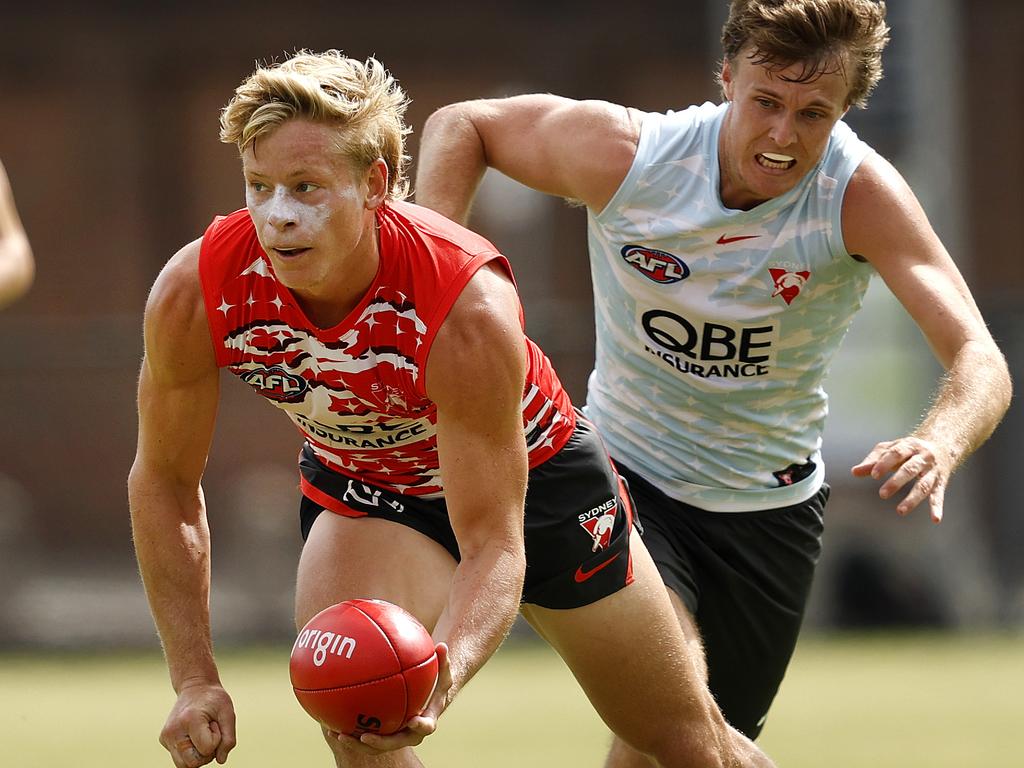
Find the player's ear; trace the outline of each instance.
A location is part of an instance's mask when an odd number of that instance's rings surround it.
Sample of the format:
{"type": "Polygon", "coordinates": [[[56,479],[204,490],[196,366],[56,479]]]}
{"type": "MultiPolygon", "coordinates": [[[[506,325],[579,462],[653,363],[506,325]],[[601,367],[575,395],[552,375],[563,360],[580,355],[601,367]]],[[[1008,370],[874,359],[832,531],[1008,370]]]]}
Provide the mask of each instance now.
{"type": "Polygon", "coordinates": [[[722,65],[720,76],[720,81],[723,94],[728,101],[732,101],[733,85],[733,74],[731,70],[731,66],[729,60],[725,59],[722,65]]]}
{"type": "Polygon", "coordinates": [[[381,158],[377,158],[371,165],[367,172],[367,187],[366,208],[373,209],[379,207],[387,197],[389,174],[386,162],[381,158]]]}

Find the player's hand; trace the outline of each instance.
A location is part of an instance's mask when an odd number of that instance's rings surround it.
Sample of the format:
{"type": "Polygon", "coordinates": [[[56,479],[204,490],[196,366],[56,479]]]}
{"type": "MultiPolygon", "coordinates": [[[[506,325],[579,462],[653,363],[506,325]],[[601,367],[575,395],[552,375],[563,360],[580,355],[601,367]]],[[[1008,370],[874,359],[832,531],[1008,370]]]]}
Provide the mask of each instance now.
{"type": "Polygon", "coordinates": [[[175,704],[161,732],[160,742],[170,754],[176,768],[196,768],[214,761],[223,764],[236,743],[235,732],[235,716],[232,700],[220,684],[192,683],[182,687],[175,704]]]}
{"type": "Polygon", "coordinates": [[[431,697],[422,713],[411,718],[403,729],[393,734],[385,735],[370,733],[361,734],[358,738],[334,732],[329,733],[340,740],[346,747],[365,754],[378,754],[407,747],[415,747],[436,730],[438,718],[450,702],[448,695],[453,683],[450,667],[448,662],[447,645],[439,642],[435,648],[438,659],[438,679],[431,697]]]}
{"type": "Polygon", "coordinates": [[[899,515],[907,515],[923,501],[928,500],[932,521],[938,523],[942,521],[944,493],[953,468],[951,456],[936,443],[916,437],[910,436],[899,439],[878,443],[866,457],[851,469],[853,476],[879,479],[890,475],[879,488],[879,496],[883,499],[889,499],[909,483],[913,484],[906,496],[897,504],[896,510],[899,515]]]}

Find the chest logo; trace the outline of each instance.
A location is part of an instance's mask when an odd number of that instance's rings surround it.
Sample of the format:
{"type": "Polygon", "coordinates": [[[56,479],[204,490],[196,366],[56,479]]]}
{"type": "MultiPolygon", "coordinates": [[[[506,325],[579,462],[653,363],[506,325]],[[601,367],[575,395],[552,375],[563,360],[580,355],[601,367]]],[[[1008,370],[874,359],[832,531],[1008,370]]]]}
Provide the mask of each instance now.
{"type": "Polygon", "coordinates": [[[744,235],[728,237],[723,234],[716,241],[717,244],[724,245],[749,239],[752,239],[760,237],[760,235],[744,235]]]}
{"type": "Polygon", "coordinates": [[[651,281],[661,284],[669,284],[679,282],[689,276],[690,270],[682,260],[673,254],[636,245],[626,245],[621,250],[621,256],[630,266],[651,281]]]}
{"type": "Polygon", "coordinates": [[[247,370],[239,374],[240,378],[259,392],[263,396],[278,402],[296,402],[302,399],[308,388],[308,382],[300,376],[291,373],[279,366],[269,368],[261,367],[247,370]]]}
{"type": "Polygon", "coordinates": [[[390,385],[379,383],[373,383],[370,387],[371,396],[384,408],[395,409],[408,410],[408,405],[400,389],[390,385]]]}
{"type": "Polygon", "coordinates": [[[770,268],[769,272],[774,284],[774,291],[771,297],[780,297],[789,305],[793,302],[811,276],[810,271],[803,271],[795,272],[779,268],[770,268]]]}

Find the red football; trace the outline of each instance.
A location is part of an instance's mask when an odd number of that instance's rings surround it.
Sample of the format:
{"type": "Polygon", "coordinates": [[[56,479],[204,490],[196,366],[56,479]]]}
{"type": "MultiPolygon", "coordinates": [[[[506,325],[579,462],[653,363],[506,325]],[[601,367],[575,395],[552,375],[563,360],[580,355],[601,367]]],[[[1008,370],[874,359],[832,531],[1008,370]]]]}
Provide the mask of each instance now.
{"type": "Polygon", "coordinates": [[[409,719],[423,710],[434,689],[438,674],[438,661],[430,634],[417,619],[400,607],[384,601],[356,599],[336,604],[313,617],[298,634],[290,656],[290,676],[296,698],[309,715],[331,730],[352,735],[368,732],[389,734],[400,730],[409,719]]]}

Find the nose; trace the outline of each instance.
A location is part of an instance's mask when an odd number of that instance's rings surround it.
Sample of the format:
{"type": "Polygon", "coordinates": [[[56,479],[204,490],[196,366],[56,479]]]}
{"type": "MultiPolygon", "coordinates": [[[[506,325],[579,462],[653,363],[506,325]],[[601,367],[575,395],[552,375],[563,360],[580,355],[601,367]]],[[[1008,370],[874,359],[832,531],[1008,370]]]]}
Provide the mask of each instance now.
{"type": "Polygon", "coordinates": [[[794,119],[787,114],[783,113],[778,115],[774,121],[769,132],[769,138],[780,148],[786,147],[794,143],[796,139],[796,132],[794,119]]]}
{"type": "Polygon", "coordinates": [[[294,227],[296,223],[294,219],[285,212],[272,211],[267,219],[269,225],[276,230],[283,231],[289,228],[294,227]]]}
{"type": "Polygon", "coordinates": [[[293,206],[288,198],[279,191],[273,197],[267,207],[267,223],[276,230],[283,231],[289,228],[296,226],[297,220],[293,206]]]}

